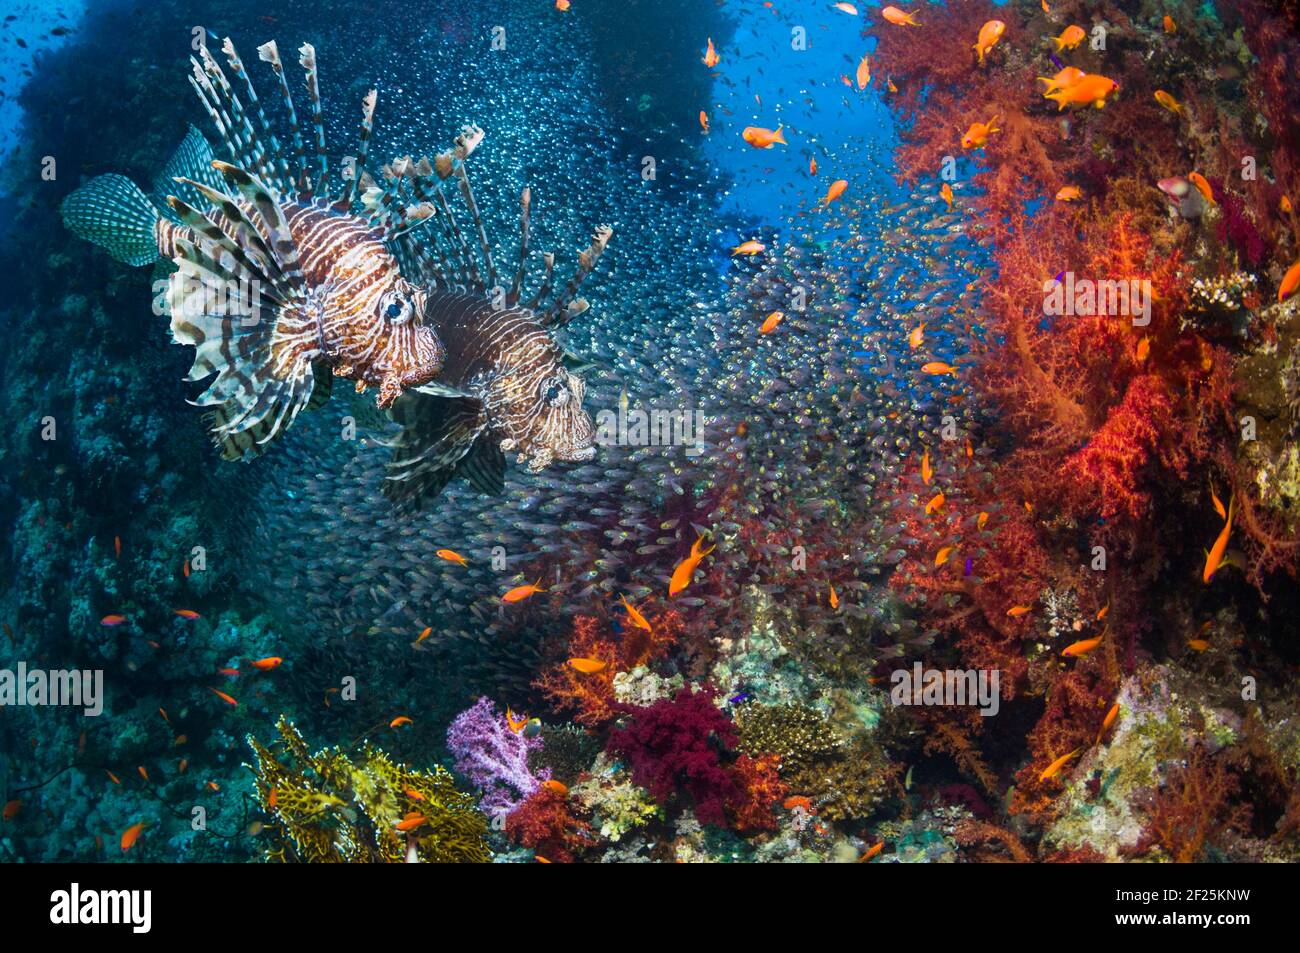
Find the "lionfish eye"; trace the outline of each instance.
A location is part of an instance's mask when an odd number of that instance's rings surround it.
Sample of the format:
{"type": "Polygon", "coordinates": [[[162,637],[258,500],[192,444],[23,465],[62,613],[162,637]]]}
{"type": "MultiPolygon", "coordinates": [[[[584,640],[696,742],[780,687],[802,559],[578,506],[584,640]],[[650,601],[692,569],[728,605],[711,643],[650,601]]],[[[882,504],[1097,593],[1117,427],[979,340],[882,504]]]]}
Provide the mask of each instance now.
{"type": "Polygon", "coordinates": [[[559,385],[553,383],[546,389],[545,398],[548,402],[553,403],[558,397],[561,391],[559,385]]]}
{"type": "Polygon", "coordinates": [[[403,309],[401,302],[395,300],[389,304],[386,310],[386,315],[391,319],[395,319],[401,316],[403,309]]]}

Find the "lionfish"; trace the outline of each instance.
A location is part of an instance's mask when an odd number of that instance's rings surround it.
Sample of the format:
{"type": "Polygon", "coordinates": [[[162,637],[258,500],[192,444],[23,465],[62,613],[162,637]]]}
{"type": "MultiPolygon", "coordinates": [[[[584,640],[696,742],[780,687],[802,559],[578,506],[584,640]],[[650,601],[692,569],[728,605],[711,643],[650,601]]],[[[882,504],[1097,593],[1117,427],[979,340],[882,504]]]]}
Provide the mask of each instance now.
{"type": "Polygon", "coordinates": [[[358,149],[332,169],[327,156],[315,48],[305,43],[298,52],[311,105],[311,131],[301,126],[275,41],[257,48],[278,79],[293,144],[293,164],[275,133],[230,38],[221,47],[236,83],[203,44],[192,58],[191,83],[230,155],[230,162],[216,160],[205,137],[193,126],[147,195],[128,178],[114,173],[93,178],[66,198],[61,209],[67,226],[126,264],[142,266],[168,259],[176,265],[165,294],[173,340],[197,349],[187,381],[214,380],[193,403],[211,409],[211,433],[225,460],[253,459],[290,426],[300,411],[325,404],[335,376],[355,381],[358,393],[377,385],[377,404],[402,426],[395,437],[384,492],[395,501],[417,503],[460,475],[484,493],[503,492],[506,451],[535,473],[557,461],[587,461],[595,455],[593,422],[584,409],[583,361],[559,347],[553,334],[589,306],[576,292],[604,250],[612,229],[599,227],[564,289],[554,289],[554,254],[546,253],[541,288],[527,304],[520,304],[529,259],[529,189],[522,190],[519,259],[509,288],[501,289],[487,232],[466,172],[466,161],[483,140],[483,129],[466,125],[449,150],[430,158],[400,157],[383,166],[378,179],[365,168],[378,93],[372,89],[363,100],[358,149]],[[446,183],[454,179],[472,222],[475,252],[448,199],[446,183]]]}

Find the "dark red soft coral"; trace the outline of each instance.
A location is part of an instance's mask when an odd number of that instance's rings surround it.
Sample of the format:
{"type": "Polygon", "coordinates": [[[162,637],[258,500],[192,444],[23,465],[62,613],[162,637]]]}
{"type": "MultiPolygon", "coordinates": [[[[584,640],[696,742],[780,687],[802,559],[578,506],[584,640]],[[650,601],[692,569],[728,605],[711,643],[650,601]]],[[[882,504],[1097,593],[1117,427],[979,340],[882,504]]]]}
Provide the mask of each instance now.
{"type": "Polygon", "coordinates": [[[575,861],[575,853],[597,843],[589,824],[573,815],[565,795],[544,787],[538,789],[507,816],[504,833],[513,841],[531,849],[548,861],[568,863],[575,861]]]}
{"type": "Polygon", "coordinates": [[[732,774],[722,763],[722,756],[730,753],[739,739],[731,722],[714,704],[715,693],[708,689],[696,691],[687,688],[648,707],[619,705],[618,710],[627,717],[627,724],[611,732],[606,750],[629,765],[634,783],[646,788],[657,802],[664,803],[682,789],[693,801],[697,818],[703,823],[726,826],[726,805],[738,802],[740,790],[732,774]]]}

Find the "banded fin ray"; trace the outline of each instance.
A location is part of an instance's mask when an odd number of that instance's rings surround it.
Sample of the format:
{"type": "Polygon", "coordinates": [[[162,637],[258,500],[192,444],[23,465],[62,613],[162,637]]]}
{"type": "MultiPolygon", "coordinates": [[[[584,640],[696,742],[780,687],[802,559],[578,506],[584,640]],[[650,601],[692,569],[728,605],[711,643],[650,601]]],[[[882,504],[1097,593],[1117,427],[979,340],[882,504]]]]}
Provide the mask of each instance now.
{"type": "MultiPolygon", "coordinates": [[[[425,496],[436,497],[452,478],[477,441],[487,442],[487,416],[483,403],[471,397],[449,398],[406,392],[388,413],[402,429],[385,444],[393,450],[384,484],[384,494],[395,503],[413,505],[425,496]]],[[[484,486],[496,485],[490,478],[493,465],[491,458],[475,463],[472,468],[484,486]]],[[[502,487],[504,478],[504,457],[500,457],[502,487]]]]}

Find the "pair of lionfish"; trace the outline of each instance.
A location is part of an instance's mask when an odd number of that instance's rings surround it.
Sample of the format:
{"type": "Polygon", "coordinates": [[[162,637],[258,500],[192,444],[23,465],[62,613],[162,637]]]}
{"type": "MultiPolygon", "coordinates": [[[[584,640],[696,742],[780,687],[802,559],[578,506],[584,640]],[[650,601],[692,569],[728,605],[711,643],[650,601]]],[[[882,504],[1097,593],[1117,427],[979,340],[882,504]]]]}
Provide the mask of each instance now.
{"type": "Polygon", "coordinates": [[[315,50],[305,43],[299,52],[310,100],[312,143],[297,116],[290,87],[274,40],[257,49],[277,76],[292,136],[293,164],[275,135],[232,41],[221,46],[238,89],[204,45],[192,59],[192,84],[232,159],[216,161],[204,136],[193,127],[147,196],[125,176],[109,174],[91,180],[66,198],[62,210],[67,227],[132,266],[170,259],[176,266],[167,290],[173,340],[196,348],[190,382],[216,377],[194,404],[212,409],[211,432],[225,459],[252,459],[291,425],[299,412],[325,403],[335,376],[378,387],[377,402],[399,425],[385,487],[388,496],[407,503],[438,492],[456,475],[488,494],[504,490],[505,451],[536,473],[555,461],[582,461],[595,456],[593,423],[582,407],[585,387],[578,360],[558,346],[552,333],[588,307],[576,294],[612,235],[602,225],[563,291],[553,289],[553,254],[545,254],[543,286],[528,303],[520,303],[529,253],[529,189],[522,190],[520,257],[508,289],[501,289],[488,238],[464,165],[483,137],[481,128],[466,126],[452,148],[433,159],[401,157],[382,167],[380,180],[365,169],[377,93],[364,97],[358,152],[333,172],[327,159],[315,50]],[[469,213],[481,261],[447,200],[449,180],[455,180],[469,213]]]}

